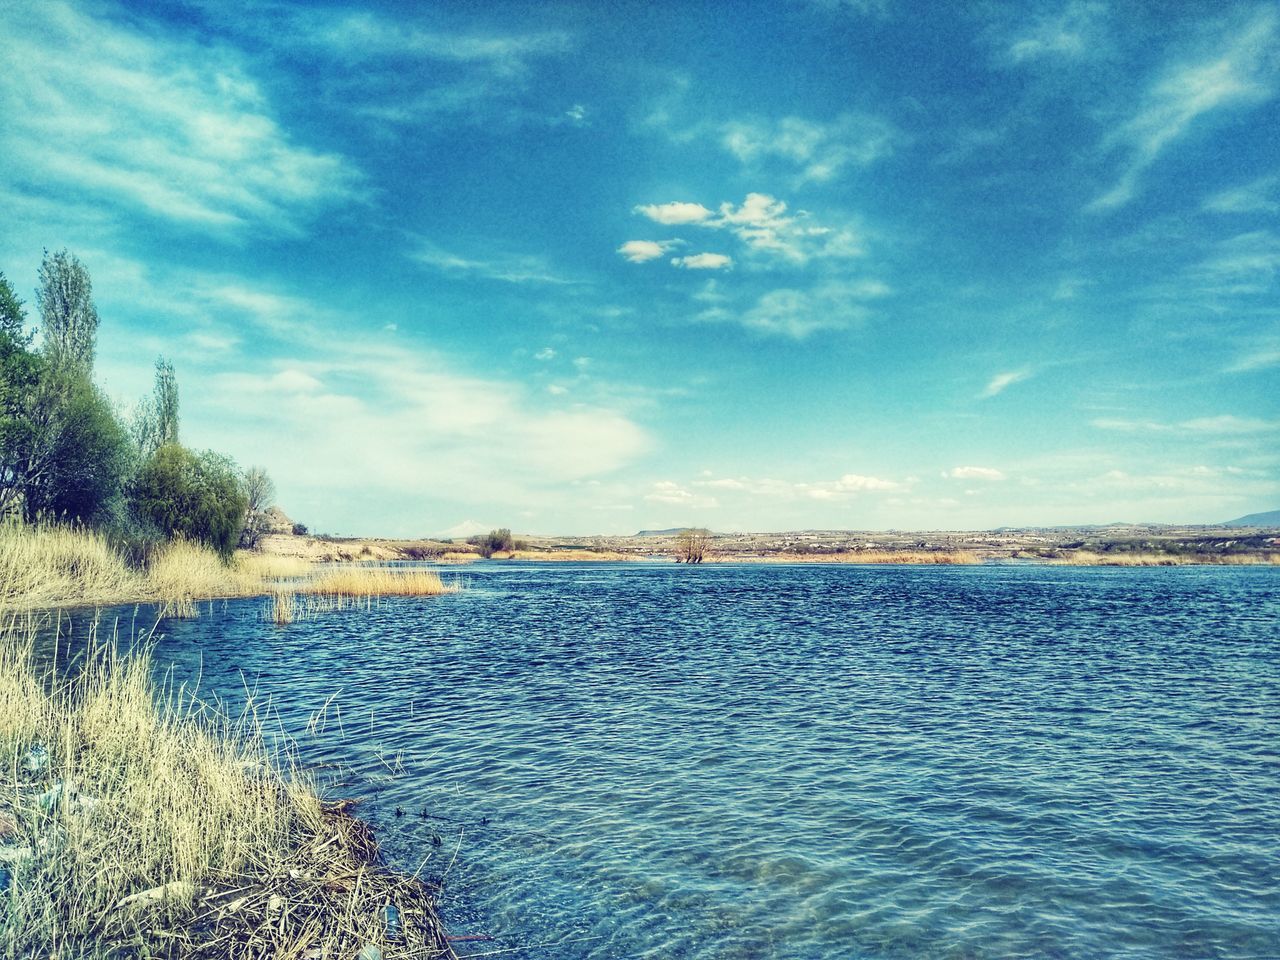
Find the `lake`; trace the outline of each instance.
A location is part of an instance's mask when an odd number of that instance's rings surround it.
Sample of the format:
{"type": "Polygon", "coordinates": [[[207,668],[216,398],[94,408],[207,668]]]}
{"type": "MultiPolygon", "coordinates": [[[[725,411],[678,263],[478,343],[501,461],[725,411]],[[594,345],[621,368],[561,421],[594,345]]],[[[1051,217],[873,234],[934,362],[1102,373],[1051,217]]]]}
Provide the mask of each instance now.
{"type": "Polygon", "coordinates": [[[281,628],[264,621],[262,600],[217,603],[197,620],[162,622],[158,662],[236,705],[248,686],[271,705],[333,796],[360,796],[394,864],[445,880],[442,909],[453,934],[495,938],[458,944],[458,952],[520,958],[697,958],[703,960],[936,957],[1260,957],[1280,953],[1280,568],[1098,569],[1042,566],[912,567],[487,563],[461,569],[466,591],[453,597],[389,599],[370,610],[331,612],[281,628]]]}

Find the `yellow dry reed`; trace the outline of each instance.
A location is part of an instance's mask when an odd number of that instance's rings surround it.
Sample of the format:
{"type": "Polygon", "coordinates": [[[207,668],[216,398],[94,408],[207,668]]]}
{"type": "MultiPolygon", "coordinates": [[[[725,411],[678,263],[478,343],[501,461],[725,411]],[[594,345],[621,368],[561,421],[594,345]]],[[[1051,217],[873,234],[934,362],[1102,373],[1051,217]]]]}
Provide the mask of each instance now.
{"type": "Polygon", "coordinates": [[[419,569],[397,569],[385,567],[362,567],[354,566],[331,569],[320,573],[312,579],[299,584],[297,592],[357,598],[392,596],[431,596],[457,592],[459,588],[457,584],[447,584],[434,571],[419,569]]]}

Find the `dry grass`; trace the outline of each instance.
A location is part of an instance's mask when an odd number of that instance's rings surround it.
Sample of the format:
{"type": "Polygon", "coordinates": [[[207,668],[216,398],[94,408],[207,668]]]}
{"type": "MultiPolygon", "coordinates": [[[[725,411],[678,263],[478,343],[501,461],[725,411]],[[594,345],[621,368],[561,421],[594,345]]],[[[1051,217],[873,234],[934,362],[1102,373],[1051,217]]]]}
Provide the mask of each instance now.
{"type": "Polygon", "coordinates": [[[308,576],[315,571],[315,563],[302,557],[269,554],[240,550],[235,553],[233,567],[242,574],[260,581],[274,581],[296,579],[308,576]]]}
{"type": "Polygon", "coordinates": [[[126,563],[101,534],[81,528],[41,525],[37,527],[6,521],[0,525],[0,608],[45,606],[60,602],[93,603],[139,598],[145,591],[144,579],[126,563]]]}
{"type": "Polygon", "coordinates": [[[1111,553],[1100,553],[1078,549],[1063,556],[1053,558],[1050,562],[1058,565],[1144,567],[1163,566],[1220,565],[1242,565],[1247,566],[1280,564],[1280,553],[1224,554],[1111,553]]]}
{"type": "Polygon", "coordinates": [[[433,571],[415,568],[400,570],[384,567],[360,567],[356,566],[328,570],[299,585],[297,592],[353,598],[367,598],[387,596],[431,596],[457,592],[460,588],[455,584],[447,584],[433,571]]]}
{"type": "Polygon", "coordinates": [[[325,807],[298,774],[287,755],[268,749],[252,713],[237,723],[172,691],[158,701],[148,655],[118,658],[109,647],[91,647],[80,671],[71,677],[41,676],[32,660],[32,627],[0,629],[0,867],[8,873],[9,892],[0,903],[0,957],[102,960],[111,957],[266,958],[352,958],[368,943],[388,957],[452,957],[426,888],[379,867],[373,837],[341,807],[325,807]],[[389,904],[400,910],[400,930],[390,931],[383,911],[389,904]]]}

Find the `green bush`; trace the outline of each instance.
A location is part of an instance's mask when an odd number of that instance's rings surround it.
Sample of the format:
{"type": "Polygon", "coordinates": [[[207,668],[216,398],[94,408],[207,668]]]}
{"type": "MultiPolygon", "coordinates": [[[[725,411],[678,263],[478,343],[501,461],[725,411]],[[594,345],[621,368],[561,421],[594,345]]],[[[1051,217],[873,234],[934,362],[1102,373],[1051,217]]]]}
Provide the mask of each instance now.
{"type": "Polygon", "coordinates": [[[158,449],[141,468],[133,486],[133,505],[137,516],[154,524],[170,538],[182,537],[208,545],[226,558],[230,557],[240,536],[247,502],[236,466],[227,458],[209,451],[197,454],[177,444],[166,444],[158,449]]]}

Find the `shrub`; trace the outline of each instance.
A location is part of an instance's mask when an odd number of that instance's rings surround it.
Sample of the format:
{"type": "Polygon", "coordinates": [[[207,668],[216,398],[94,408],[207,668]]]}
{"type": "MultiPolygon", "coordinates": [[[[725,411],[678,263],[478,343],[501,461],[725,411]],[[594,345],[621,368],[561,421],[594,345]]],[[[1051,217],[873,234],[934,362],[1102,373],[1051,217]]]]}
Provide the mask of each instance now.
{"type": "Polygon", "coordinates": [[[247,502],[237,471],[229,459],[207,451],[199,455],[177,444],[168,444],[159,448],[140,470],[133,489],[134,509],[141,518],[151,521],[171,538],[181,537],[209,545],[225,559],[230,558],[240,535],[247,502]]]}
{"type": "Polygon", "coordinates": [[[470,538],[468,542],[478,547],[482,557],[489,558],[496,552],[505,551],[510,551],[514,549],[514,541],[510,529],[506,528],[493,529],[486,535],[470,538]]]}
{"type": "Polygon", "coordinates": [[[294,523],[292,527],[292,533],[296,536],[306,536],[308,533],[308,528],[306,524],[300,523],[294,523]]]}

